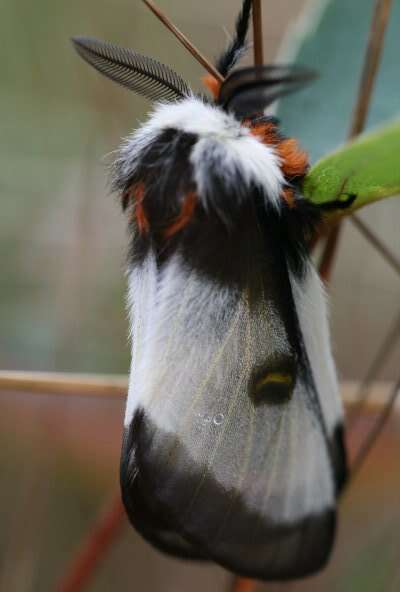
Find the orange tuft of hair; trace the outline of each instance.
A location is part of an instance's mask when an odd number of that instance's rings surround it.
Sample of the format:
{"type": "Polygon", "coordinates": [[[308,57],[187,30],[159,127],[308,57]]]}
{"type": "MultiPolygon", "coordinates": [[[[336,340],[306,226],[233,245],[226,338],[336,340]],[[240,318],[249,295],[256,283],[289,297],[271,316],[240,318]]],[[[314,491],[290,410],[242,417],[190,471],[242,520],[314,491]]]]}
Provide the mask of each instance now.
{"type": "Polygon", "coordinates": [[[143,182],[139,182],[134,185],[128,192],[130,198],[133,198],[134,202],[134,213],[138,228],[140,234],[144,234],[149,232],[150,226],[143,204],[145,193],[145,188],[143,182]]]}
{"type": "Polygon", "coordinates": [[[249,127],[252,134],[259,138],[262,142],[266,144],[276,146],[279,142],[279,136],[278,132],[277,127],[273,122],[265,122],[257,124],[253,124],[245,121],[245,125],[249,127]]]}
{"type": "Polygon", "coordinates": [[[301,177],[305,175],[307,171],[309,162],[307,153],[299,147],[298,143],[294,138],[282,139],[280,138],[277,126],[272,122],[252,123],[245,120],[243,124],[248,126],[252,134],[256,136],[264,143],[275,148],[276,152],[280,159],[282,172],[288,178],[301,177]]]}
{"type": "Polygon", "coordinates": [[[281,160],[281,167],[282,171],[287,178],[301,177],[305,175],[307,171],[309,161],[307,152],[301,149],[295,139],[290,138],[282,141],[275,147],[278,155],[281,160]]]}
{"type": "Polygon", "coordinates": [[[295,203],[294,191],[290,188],[286,188],[282,190],[282,197],[286,203],[289,208],[294,208],[296,204],[295,203]]]}
{"type": "Polygon", "coordinates": [[[164,236],[167,240],[173,236],[185,227],[190,221],[192,219],[197,202],[197,197],[194,191],[187,194],[184,199],[179,216],[176,219],[164,232],[164,236]]]}
{"type": "Polygon", "coordinates": [[[208,75],[203,76],[201,80],[202,82],[211,93],[216,100],[219,96],[221,86],[221,82],[216,79],[215,77],[210,74],[206,74],[208,75]]]}

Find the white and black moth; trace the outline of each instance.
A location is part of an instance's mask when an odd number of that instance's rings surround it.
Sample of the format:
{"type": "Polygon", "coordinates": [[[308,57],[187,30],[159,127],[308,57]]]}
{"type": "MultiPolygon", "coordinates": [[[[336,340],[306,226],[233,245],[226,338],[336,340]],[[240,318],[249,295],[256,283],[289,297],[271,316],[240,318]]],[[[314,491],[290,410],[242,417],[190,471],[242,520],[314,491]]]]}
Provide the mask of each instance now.
{"type": "MultiPolygon", "coordinates": [[[[324,290],[309,257],[308,244],[324,212],[301,196],[301,182],[307,170],[307,159],[294,140],[282,137],[276,120],[263,114],[273,100],[303,85],[310,77],[306,70],[293,67],[264,66],[231,71],[244,49],[251,8],[250,0],[245,0],[237,22],[235,38],[216,66],[226,80],[220,85],[213,81],[215,100],[195,95],[177,73],[158,62],[129,50],[88,38],[73,39],[79,54],[103,74],[158,103],[148,120],[123,143],[113,169],[113,186],[120,194],[130,221],[131,240],[128,270],[132,360],[121,463],[121,484],[124,504],[133,526],[156,547],[178,557],[212,560],[241,575],[267,580],[299,578],[317,571],[327,562],[334,540],[337,498],[347,478],[343,439],[343,415],[331,349],[324,290]]],[[[337,199],[324,207],[344,207],[337,199]]]]}

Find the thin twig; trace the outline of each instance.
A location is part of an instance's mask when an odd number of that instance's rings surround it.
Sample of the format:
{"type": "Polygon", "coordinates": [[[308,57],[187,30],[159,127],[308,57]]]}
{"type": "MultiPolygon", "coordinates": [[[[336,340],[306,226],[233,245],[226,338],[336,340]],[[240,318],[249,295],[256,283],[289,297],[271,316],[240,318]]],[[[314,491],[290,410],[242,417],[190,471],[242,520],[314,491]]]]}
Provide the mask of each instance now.
{"type": "Polygon", "coordinates": [[[44,393],[64,395],[99,396],[117,396],[122,397],[126,396],[128,385],[128,376],[120,375],[81,374],[63,373],[40,372],[4,371],[0,371],[0,391],[7,391],[33,393],[44,393]]]}
{"type": "Polygon", "coordinates": [[[151,0],[142,0],[146,5],[157,17],[175,36],[181,43],[202,66],[215,78],[221,83],[225,80],[218,70],[214,66],[193,44],[172,22],[151,0]]]}
{"type": "Polygon", "coordinates": [[[389,18],[392,0],[376,0],[374,12],[372,19],[369,37],[358,95],[353,114],[349,137],[353,139],[363,131],[368,114],[369,107],[382,53],[384,42],[384,38],[389,18]]]}
{"type": "MultiPolygon", "coordinates": [[[[348,138],[352,140],[364,130],[374,86],[382,53],[385,33],[389,17],[392,0],[376,0],[374,12],[371,23],[369,38],[365,55],[363,69],[349,133],[348,138]]],[[[331,275],[340,236],[339,225],[331,231],[324,251],[321,260],[320,266],[323,266],[325,279],[328,282],[331,275]]]]}
{"type": "MultiPolygon", "coordinates": [[[[80,374],[74,374],[31,372],[0,371],[0,391],[22,392],[28,395],[44,394],[55,396],[106,396],[125,399],[128,387],[128,376],[120,375],[80,374]]],[[[350,381],[341,383],[341,389],[345,403],[351,406],[356,405],[357,399],[354,395],[356,384],[350,381]]],[[[379,396],[372,397],[367,410],[375,410],[379,407],[380,395],[385,392],[388,386],[387,382],[375,382],[372,388],[379,396]]]]}
{"type": "Polygon", "coordinates": [[[263,49],[263,39],[262,16],[262,7],[261,0],[253,0],[253,32],[254,54],[254,62],[256,66],[262,66],[264,62],[263,49]]]}
{"type": "Polygon", "coordinates": [[[255,589],[258,583],[254,580],[249,579],[245,578],[235,577],[232,583],[231,590],[231,592],[254,592],[255,589]]]}
{"type": "Polygon", "coordinates": [[[386,337],[370,367],[359,389],[355,402],[347,416],[347,429],[351,431],[359,420],[372,392],[373,382],[379,370],[385,363],[387,359],[393,350],[400,337],[400,314],[394,324],[393,322],[392,328],[386,337]]]}
{"type": "Polygon", "coordinates": [[[396,400],[400,391],[400,378],[394,387],[388,400],[383,410],[380,414],[369,434],[360,449],[352,465],[350,473],[350,483],[361,468],[375,443],[382,432],[395,406],[396,400]]]}
{"type": "Polygon", "coordinates": [[[321,278],[325,283],[329,282],[332,273],[334,260],[336,255],[338,242],[340,236],[341,230],[341,225],[338,223],[331,231],[327,238],[321,257],[319,264],[319,273],[321,278]]]}
{"type": "MultiPolygon", "coordinates": [[[[364,406],[370,394],[370,386],[374,380],[381,366],[383,365],[395,346],[400,336],[400,317],[394,323],[389,333],[378,352],[360,388],[357,402],[347,420],[348,429],[353,429],[361,415],[364,406]]],[[[398,275],[400,276],[400,262],[396,257],[380,239],[368,227],[358,216],[352,215],[351,220],[355,226],[363,235],[375,248],[398,275]]]]}
{"type": "Polygon", "coordinates": [[[400,262],[397,258],[379,238],[376,234],[371,231],[365,223],[357,216],[353,215],[350,219],[355,226],[381,255],[397,274],[400,276],[400,262]]]}
{"type": "Polygon", "coordinates": [[[121,499],[119,491],[110,506],[107,509],[99,518],[97,523],[92,528],[86,540],[83,541],[82,545],[74,557],[71,565],[67,570],[56,587],[56,592],[81,592],[85,588],[92,577],[96,568],[119,534],[126,521],[126,514],[121,499]]]}

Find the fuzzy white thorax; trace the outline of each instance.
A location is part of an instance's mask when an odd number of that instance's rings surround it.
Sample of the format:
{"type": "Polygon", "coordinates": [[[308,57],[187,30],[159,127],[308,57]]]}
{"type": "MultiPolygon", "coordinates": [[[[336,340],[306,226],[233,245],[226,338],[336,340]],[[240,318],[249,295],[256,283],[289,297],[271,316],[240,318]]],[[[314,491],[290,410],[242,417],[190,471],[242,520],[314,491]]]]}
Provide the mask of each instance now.
{"type": "Polygon", "coordinates": [[[239,177],[245,191],[254,185],[261,188],[269,203],[279,209],[281,204],[280,195],[284,179],[280,166],[280,160],[273,147],[266,145],[232,115],[217,106],[209,104],[194,96],[172,104],[158,104],[146,123],[128,137],[121,147],[117,165],[123,177],[129,177],[134,171],[140,159],[141,151],[151,144],[164,130],[173,129],[198,136],[198,140],[195,144],[191,154],[191,160],[194,170],[194,177],[200,199],[211,190],[210,167],[214,167],[228,188],[235,185],[239,177]]]}

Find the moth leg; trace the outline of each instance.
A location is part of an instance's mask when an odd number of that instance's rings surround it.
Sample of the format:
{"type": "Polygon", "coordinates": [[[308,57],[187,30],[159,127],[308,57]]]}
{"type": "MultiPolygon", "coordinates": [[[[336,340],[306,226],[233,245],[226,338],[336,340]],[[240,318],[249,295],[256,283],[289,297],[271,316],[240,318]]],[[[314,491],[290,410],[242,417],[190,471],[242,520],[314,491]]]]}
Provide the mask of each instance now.
{"type": "Polygon", "coordinates": [[[343,195],[348,196],[346,200],[342,200],[338,198],[329,202],[324,203],[319,205],[319,207],[322,211],[341,210],[345,210],[349,208],[353,204],[357,197],[357,194],[353,193],[349,193],[341,192],[339,196],[343,195]]]}

